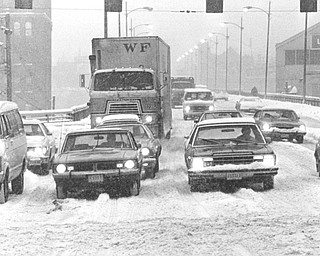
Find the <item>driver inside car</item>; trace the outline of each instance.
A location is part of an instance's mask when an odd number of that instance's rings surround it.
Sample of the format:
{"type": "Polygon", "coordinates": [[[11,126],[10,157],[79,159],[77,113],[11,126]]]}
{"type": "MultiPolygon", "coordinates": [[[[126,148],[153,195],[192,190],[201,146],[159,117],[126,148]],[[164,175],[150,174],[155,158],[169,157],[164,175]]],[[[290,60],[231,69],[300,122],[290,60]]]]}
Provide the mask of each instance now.
{"type": "Polygon", "coordinates": [[[246,141],[255,141],[255,138],[250,135],[251,134],[251,130],[250,127],[243,127],[241,130],[242,134],[236,138],[239,140],[246,141]]]}

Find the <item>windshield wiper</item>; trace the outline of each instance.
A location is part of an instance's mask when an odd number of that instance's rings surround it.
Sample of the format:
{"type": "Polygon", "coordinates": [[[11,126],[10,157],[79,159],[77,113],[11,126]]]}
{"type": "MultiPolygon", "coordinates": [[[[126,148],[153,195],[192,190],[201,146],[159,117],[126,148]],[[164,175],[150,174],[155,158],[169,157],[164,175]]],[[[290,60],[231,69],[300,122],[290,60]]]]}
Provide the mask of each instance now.
{"type": "Polygon", "coordinates": [[[213,143],[220,145],[225,145],[225,144],[218,140],[214,139],[199,138],[196,139],[199,140],[200,140],[208,142],[213,143]]]}
{"type": "Polygon", "coordinates": [[[234,139],[231,139],[231,141],[237,143],[252,144],[258,145],[259,143],[255,141],[249,140],[234,139]]]}

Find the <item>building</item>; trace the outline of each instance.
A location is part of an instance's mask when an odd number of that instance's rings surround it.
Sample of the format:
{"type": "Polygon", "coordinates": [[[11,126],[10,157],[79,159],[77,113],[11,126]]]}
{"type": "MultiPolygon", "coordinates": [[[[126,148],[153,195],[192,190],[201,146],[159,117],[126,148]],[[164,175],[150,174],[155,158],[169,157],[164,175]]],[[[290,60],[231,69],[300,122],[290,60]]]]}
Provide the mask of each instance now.
{"type": "MultiPolygon", "coordinates": [[[[304,59],[304,36],[305,32],[301,30],[301,32],[291,37],[280,43],[276,44],[276,92],[284,92],[286,85],[291,87],[295,86],[297,89],[297,94],[303,95],[303,81],[304,59]]],[[[306,95],[320,97],[320,22],[307,29],[307,56],[306,89],[306,95]]]]}
{"type": "Polygon", "coordinates": [[[51,69],[51,44],[52,32],[51,9],[51,0],[33,0],[33,4],[32,9],[15,9],[15,0],[0,0],[0,23],[3,28],[10,29],[12,33],[0,33],[0,100],[4,100],[8,99],[7,89],[10,88],[10,78],[8,75],[11,69],[12,93],[12,101],[16,102],[21,110],[51,109],[52,100],[51,69]],[[9,53],[5,49],[10,49],[9,53]]]}

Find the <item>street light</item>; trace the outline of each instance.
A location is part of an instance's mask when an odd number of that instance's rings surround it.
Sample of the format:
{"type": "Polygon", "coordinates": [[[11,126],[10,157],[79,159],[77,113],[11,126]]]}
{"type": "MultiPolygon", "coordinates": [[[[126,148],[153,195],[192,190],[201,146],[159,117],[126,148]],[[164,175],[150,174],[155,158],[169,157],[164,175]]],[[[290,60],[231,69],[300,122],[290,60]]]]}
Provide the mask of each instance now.
{"type": "MultiPolygon", "coordinates": [[[[221,33],[217,33],[215,32],[209,33],[209,37],[212,37],[214,35],[220,35],[224,37],[225,37],[226,41],[226,59],[225,76],[225,87],[226,93],[228,90],[228,40],[229,42],[228,27],[226,30],[226,35],[221,33]]],[[[217,62],[217,49],[216,50],[216,64],[217,62]]],[[[215,77],[217,74],[217,72],[215,68],[215,77]]],[[[215,80],[215,88],[216,86],[216,78],[215,80]]],[[[217,48],[217,44],[216,43],[216,48],[217,48]]]]}
{"type": "Polygon", "coordinates": [[[239,26],[238,24],[231,22],[222,22],[221,25],[233,25],[239,28],[240,30],[240,58],[239,63],[240,61],[239,66],[239,95],[241,95],[241,87],[242,71],[242,38],[243,30],[244,28],[242,22],[243,24],[243,20],[241,16],[241,21],[239,26]]]}
{"type": "Polygon", "coordinates": [[[145,32],[141,32],[134,36],[148,35],[151,35],[151,32],[147,31],[143,31],[145,32]]]}
{"type": "Polygon", "coordinates": [[[132,26],[132,22],[131,24],[131,28],[130,29],[131,33],[131,37],[134,36],[135,36],[135,29],[142,26],[146,26],[150,28],[153,26],[149,24],[140,24],[133,27],[132,26]]]}
{"type": "Polygon", "coordinates": [[[245,11],[247,11],[251,9],[255,9],[259,10],[267,15],[268,19],[267,30],[267,37],[266,50],[266,54],[265,79],[265,86],[264,99],[268,98],[267,97],[267,93],[268,77],[268,66],[269,48],[269,43],[270,25],[270,15],[271,1],[269,1],[269,5],[268,12],[263,9],[256,7],[251,6],[247,6],[242,9],[245,11]]]}
{"type": "Polygon", "coordinates": [[[126,38],[128,35],[128,15],[133,12],[137,10],[144,10],[151,11],[154,9],[151,7],[142,7],[136,8],[128,12],[127,7],[127,1],[126,3],[126,8],[125,12],[126,20],[126,38]]]}

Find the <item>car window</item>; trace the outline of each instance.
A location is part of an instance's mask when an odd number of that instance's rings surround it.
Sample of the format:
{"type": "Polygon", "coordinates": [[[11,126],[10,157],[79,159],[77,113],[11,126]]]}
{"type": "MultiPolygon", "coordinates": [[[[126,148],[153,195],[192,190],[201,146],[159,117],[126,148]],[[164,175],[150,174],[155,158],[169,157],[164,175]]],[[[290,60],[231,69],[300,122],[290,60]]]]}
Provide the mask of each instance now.
{"type": "Polygon", "coordinates": [[[187,92],[185,95],[184,99],[187,100],[212,100],[213,98],[212,93],[210,92],[187,92]]]}
{"type": "Polygon", "coordinates": [[[47,133],[47,135],[52,133],[50,131],[45,124],[40,124],[46,135],[47,133]]]}
{"type": "Polygon", "coordinates": [[[44,136],[44,134],[39,124],[25,124],[24,127],[25,127],[25,131],[27,136],[44,136]]]}
{"type": "Polygon", "coordinates": [[[101,148],[133,148],[133,147],[130,141],[127,133],[92,133],[88,134],[75,134],[67,136],[63,152],[74,151],[87,150],[91,150],[101,148]]]}
{"type": "Polygon", "coordinates": [[[267,110],[269,111],[264,111],[263,116],[263,118],[268,119],[274,119],[272,120],[281,119],[285,119],[293,121],[297,120],[298,118],[295,112],[288,110],[267,110]]]}
{"type": "Polygon", "coordinates": [[[220,144],[235,143],[255,142],[260,143],[265,143],[265,142],[261,133],[256,125],[250,125],[246,124],[244,125],[236,124],[234,125],[223,125],[207,126],[199,127],[196,132],[193,142],[193,146],[200,146],[220,144]],[[249,130],[248,136],[246,138],[244,135],[244,130],[249,130]]]}

